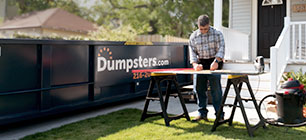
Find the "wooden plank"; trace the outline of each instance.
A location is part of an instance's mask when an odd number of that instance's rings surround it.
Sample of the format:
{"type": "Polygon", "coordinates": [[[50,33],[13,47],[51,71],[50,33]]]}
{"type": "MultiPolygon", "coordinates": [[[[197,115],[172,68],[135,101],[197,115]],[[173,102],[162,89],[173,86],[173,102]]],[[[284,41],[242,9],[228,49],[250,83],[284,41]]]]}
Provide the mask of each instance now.
{"type": "Polygon", "coordinates": [[[179,74],[218,74],[235,75],[256,75],[263,74],[256,71],[245,71],[229,70],[214,70],[216,71],[204,70],[199,71],[191,70],[180,70],[182,71],[170,70],[168,71],[166,70],[162,71],[153,71],[153,73],[162,73],[179,74]]]}

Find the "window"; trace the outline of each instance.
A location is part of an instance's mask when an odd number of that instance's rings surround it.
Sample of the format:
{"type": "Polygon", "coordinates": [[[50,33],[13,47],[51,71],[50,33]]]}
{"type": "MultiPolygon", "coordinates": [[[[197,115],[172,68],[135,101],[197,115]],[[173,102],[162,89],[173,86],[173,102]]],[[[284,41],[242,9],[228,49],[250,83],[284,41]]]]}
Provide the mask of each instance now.
{"type": "Polygon", "coordinates": [[[262,5],[263,6],[268,6],[275,5],[279,5],[283,4],[283,1],[281,0],[263,0],[262,5]]]}

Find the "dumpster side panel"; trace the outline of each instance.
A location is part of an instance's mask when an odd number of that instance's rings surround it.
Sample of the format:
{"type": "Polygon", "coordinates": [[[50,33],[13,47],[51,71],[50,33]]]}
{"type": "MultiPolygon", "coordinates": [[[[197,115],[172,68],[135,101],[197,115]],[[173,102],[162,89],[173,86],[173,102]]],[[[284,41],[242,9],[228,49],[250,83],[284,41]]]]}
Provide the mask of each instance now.
{"type": "Polygon", "coordinates": [[[15,91],[27,89],[31,89],[38,88],[39,86],[37,60],[37,47],[34,45],[25,45],[19,44],[21,45],[1,45],[0,67],[0,92],[15,91]]]}
{"type": "Polygon", "coordinates": [[[0,118],[3,117],[12,115],[13,116],[18,116],[18,114],[20,114],[32,112],[38,112],[38,105],[39,98],[38,93],[33,92],[31,93],[17,94],[13,95],[9,95],[1,96],[0,101],[0,118]]]}
{"type": "Polygon", "coordinates": [[[19,45],[1,45],[0,68],[0,112],[0,116],[10,115],[14,115],[20,113],[30,112],[34,111],[38,111],[39,101],[39,97],[37,92],[30,92],[18,94],[6,94],[9,92],[15,92],[25,90],[30,90],[35,89],[40,87],[39,82],[39,67],[37,63],[37,45],[25,45],[21,44],[19,45]]]}
{"type": "MultiPolygon", "coordinates": [[[[88,74],[89,70],[89,47],[86,45],[52,45],[51,60],[51,76],[50,74],[51,86],[52,88],[60,86],[70,85],[75,84],[88,82],[89,78],[88,74]]],[[[66,105],[78,103],[83,103],[88,101],[88,85],[84,85],[80,86],[50,90],[50,97],[52,102],[50,106],[55,107],[62,105],[66,105]]]]}
{"type": "Polygon", "coordinates": [[[89,55],[89,51],[88,46],[84,45],[52,45],[52,50],[51,61],[52,59],[51,68],[51,85],[59,85],[77,83],[84,82],[88,82],[88,73],[89,55]]]}
{"type": "Polygon", "coordinates": [[[88,90],[88,86],[86,85],[82,86],[66,88],[63,88],[52,90],[51,89],[50,94],[52,98],[51,104],[53,108],[54,107],[55,107],[63,105],[69,105],[87,103],[88,101],[88,95],[87,97],[88,90]]]}
{"type": "MultiPolygon", "coordinates": [[[[149,84],[150,77],[150,73],[146,72],[133,72],[133,70],[144,69],[151,69],[174,68],[182,68],[186,67],[184,50],[184,46],[164,46],[159,46],[95,46],[95,99],[109,98],[113,97],[114,98],[119,96],[134,96],[140,93],[145,94],[149,84]]],[[[182,76],[181,81],[186,79],[186,76],[182,76]]]]}
{"type": "Polygon", "coordinates": [[[95,51],[95,84],[99,86],[107,86],[124,83],[132,82],[136,80],[149,79],[143,72],[141,76],[134,75],[131,70],[139,69],[168,68],[171,63],[169,58],[171,54],[170,49],[166,46],[96,46],[95,51]]]}
{"type": "MultiPolygon", "coordinates": [[[[171,49],[171,63],[170,67],[173,68],[190,68],[191,66],[189,62],[188,53],[188,46],[183,46],[183,45],[181,46],[172,46],[168,47],[171,49]]],[[[179,83],[186,83],[188,81],[192,82],[191,81],[191,76],[189,75],[178,75],[177,78],[179,83]]]]}

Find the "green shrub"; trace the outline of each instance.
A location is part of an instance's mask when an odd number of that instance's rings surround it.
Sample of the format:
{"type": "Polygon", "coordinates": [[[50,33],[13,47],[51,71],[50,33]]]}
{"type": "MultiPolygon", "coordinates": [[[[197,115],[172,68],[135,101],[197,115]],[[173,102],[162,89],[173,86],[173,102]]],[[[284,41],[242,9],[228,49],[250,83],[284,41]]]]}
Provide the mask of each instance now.
{"type": "Polygon", "coordinates": [[[54,34],[47,36],[39,36],[31,35],[24,33],[16,32],[18,33],[14,33],[13,36],[13,38],[26,39],[40,39],[55,40],[91,40],[89,39],[81,36],[77,36],[63,37],[56,34],[54,34]]]}
{"type": "Polygon", "coordinates": [[[122,25],[118,27],[106,26],[100,26],[97,31],[93,32],[90,32],[90,37],[92,40],[109,41],[135,41],[135,37],[137,36],[137,31],[130,25],[122,25]]]}
{"type": "Polygon", "coordinates": [[[283,74],[283,76],[282,76],[285,81],[286,81],[290,78],[293,78],[294,80],[298,80],[300,83],[304,85],[305,88],[306,86],[306,72],[303,73],[302,68],[300,68],[299,71],[295,72],[293,71],[283,74]]]}

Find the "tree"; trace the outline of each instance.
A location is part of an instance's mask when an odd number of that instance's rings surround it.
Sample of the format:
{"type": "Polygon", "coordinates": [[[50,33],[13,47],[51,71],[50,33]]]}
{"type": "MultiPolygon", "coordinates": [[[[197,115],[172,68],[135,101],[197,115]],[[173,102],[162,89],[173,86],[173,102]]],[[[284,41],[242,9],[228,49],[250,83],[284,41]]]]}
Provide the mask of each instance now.
{"type": "Polygon", "coordinates": [[[54,8],[56,7],[61,8],[69,12],[84,18],[91,20],[88,15],[87,10],[83,8],[80,8],[76,2],[72,0],[10,0],[10,5],[15,5],[17,6],[19,10],[19,14],[29,13],[29,12],[45,10],[45,9],[54,8]]]}
{"type": "Polygon", "coordinates": [[[115,41],[134,41],[136,36],[137,36],[137,33],[134,28],[133,28],[129,25],[123,25],[114,29],[113,27],[104,26],[100,26],[97,31],[93,32],[90,33],[90,39],[93,40],[98,40],[115,41]]]}
{"type": "MultiPolygon", "coordinates": [[[[195,29],[196,25],[196,20],[198,16],[202,14],[206,14],[213,19],[213,0],[190,0],[186,1],[182,0],[99,0],[100,4],[94,6],[91,12],[92,19],[97,19],[94,21],[100,25],[107,25],[112,24],[118,26],[122,24],[130,24],[138,33],[145,34],[154,34],[171,35],[183,37],[189,37],[189,34],[195,29]]],[[[228,0],[225,0],[225,4],[229,5],[228,4],[228,0]]]]}
{"type": "MultiPolygon", "coordinates": [[[[79,7],[77,3],[73,0],[11,0],[10,3],[18,5],[20,14],[35,11],[42,10],[55,7],[59,7],[70,12],[80,16],[101,26],[109,30],[118,28],[123,29],[128,25],[132,27],[137,34],[153,34],[170,35],[188,38],[192,31],[196,29],[196,20],[199,15],[206,14],[211,18],[211,23],[213,24],[213,0],[96,0],[96,5],[90,8],[79,7]]],[[[223,0],[224,5],[223,16],[223,25],[227,26],[228,22],[228,6],[229,0],[223,0]]]]}

